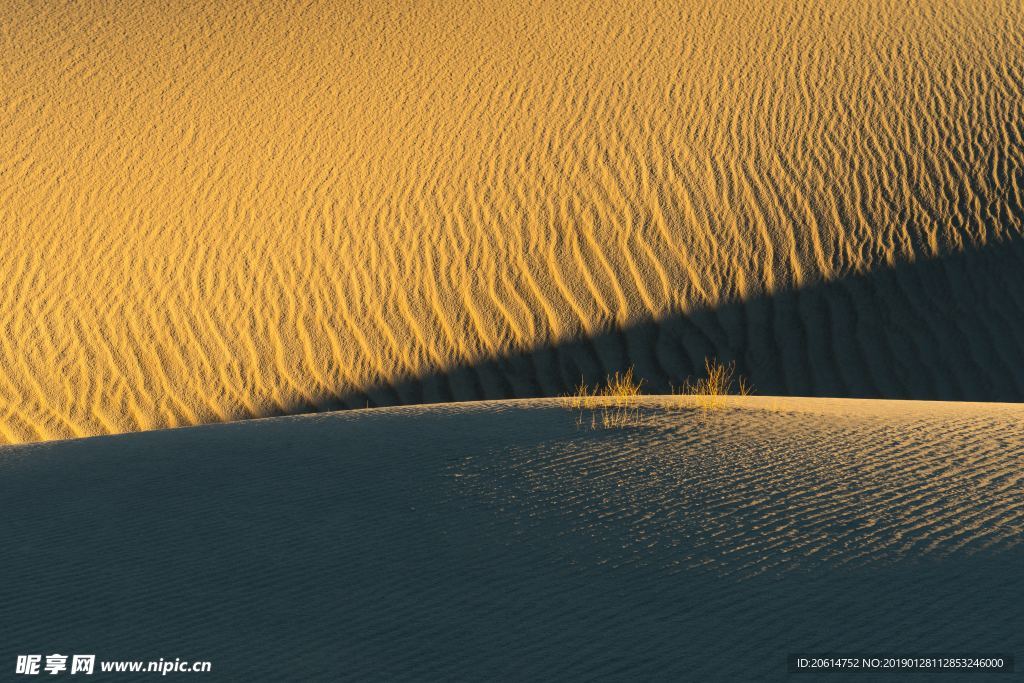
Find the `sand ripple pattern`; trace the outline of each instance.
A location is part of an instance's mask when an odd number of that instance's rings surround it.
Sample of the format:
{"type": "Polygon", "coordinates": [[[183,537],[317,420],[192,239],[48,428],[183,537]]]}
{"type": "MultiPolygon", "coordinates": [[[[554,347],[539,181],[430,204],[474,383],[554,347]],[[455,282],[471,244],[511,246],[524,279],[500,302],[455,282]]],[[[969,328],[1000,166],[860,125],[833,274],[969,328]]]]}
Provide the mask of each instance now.
{"type": "Polygon", "coordinates": [[[52,644],[56,651],[95,649],[100,657],[177,656],[213,660],[215,680],[668,680],[737,681],[786,679],[785,654],[800,651],[1020,653],[1024,647],[1024,405],[796,399],[747,399],[709,417],[651,400],[641,430],[576,430],[573,412],[545,399],[349,411],[0,448],[0,548],[0,603],[12,628],[2,644],[4,658],[52,644]]]}
{"type": "MultiPolygon", "coordinates": [[[[646,375],[664,382],[700,363],[706,350],[740,359],[765,392],[1020,400],[1023,277],[1016,261],[995,276],[1006,299],[963,331],[941,302],[900,299],[904,278],[882,300],[896,302],[898,317],[846,292],[826,296],[831,333],[822,340],[813,304],[776,307],[770,345],[756,349],[729,330],[757,328],[756,312],[722,313],[719,307],[981,248],[997,249],[1024,236],[1024,12],[1019,2],[815,1],[473,2],[80,2],[59,4],[12,0],[2,10],[0,77],[0,441],[17,442],[147,429],[339,406],[558,393],[580,366],[576,357],[526,369],[527,378],[479,375],[476,363],[703,310],[715,311],[699,338],[648,340],[628,354],[659,356],[646,375]],[[862,360],[904,352],[921,384],[875,378],[862,360]],[[893,318],[917,337],[903,351],[845,331],[891,327],[893,318]],[[469,375],[402,393],[400,381],[459,366],[469,375]]],[[[953,287],[977,302],[970,276],[953,287]]]]}
{"type": "Polygon", "coordinates": [[[486,500],[514,525],[529,529],[560,529],[572,561],[583,540],[601,550],[587,560],[612,567],[653,566],[670,573],[699,569],[742,580],[762,574],[865,568],[914,558],[940,561],[1019,548],[1024,538],[1024,409],[1006,404],[888,402],[759,398],[732,399],[745,409],[707,413],[671,408],[673,399],[648,399],[643,428],[594,434],[546,448],[510,448],[500,457],[468,457],[451,470],[466,489],[486,500]]]}

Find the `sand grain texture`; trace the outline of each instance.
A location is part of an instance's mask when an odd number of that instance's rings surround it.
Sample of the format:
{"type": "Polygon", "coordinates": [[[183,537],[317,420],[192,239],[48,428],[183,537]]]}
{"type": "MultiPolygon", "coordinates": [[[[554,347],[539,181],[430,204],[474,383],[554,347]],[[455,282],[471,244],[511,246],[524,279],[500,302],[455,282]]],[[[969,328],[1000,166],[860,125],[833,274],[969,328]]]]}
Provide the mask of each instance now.
{"type": "MultiPolygon", "coordinates": [[[[577,431],[573,412],[552,401],[514,401],[350,411],[1,448],[0,475],[0,597],[6,625],[3,658],[25,652],[96,652],[99,658],[204,659],[214,662],[211,680],[637,680],[772,680],[785,678],[788,652],[1024,652],[1024,473],[1024,407],[996,404],[745,398],[707,416],[652,398],[643,405],[644,428],[577,431]]],[[[886,680],[857,673],[854,680],[886,680]]]]}
{"type": "Polygon", "coordinates": [[[44,3],[14,0],[4,3],[0,32],[0,440],[18,442],[138,430],[334,407],[557,394],[579,379],[632,363],[654,384],[680,380],[711,354],[736,359],[762,393],[1013,400],[1024,398],[1023,326],[1024,14],[1018,1],[611,2],[106,2],[44,3]],[[979,251],[981,262],[947,268],[944,263],[979,251]]]}

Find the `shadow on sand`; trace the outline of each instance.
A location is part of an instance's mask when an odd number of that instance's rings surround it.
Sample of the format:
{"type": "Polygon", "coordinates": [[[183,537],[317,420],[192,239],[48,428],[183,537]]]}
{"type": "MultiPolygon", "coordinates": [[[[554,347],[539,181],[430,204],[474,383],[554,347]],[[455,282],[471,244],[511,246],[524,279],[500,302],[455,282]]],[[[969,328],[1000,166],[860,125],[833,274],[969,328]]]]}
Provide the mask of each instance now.
{"type": "Polygon", "coordinates": [[[454,401],[555,396],[570,392],[581,380],[596,383],[612,372],[633,366],[647,393],[663,393],[689,376],[699,376],[706,356],[736,362],[738,372],[750,379],[757,394],[774,395],[1015,402],[1024,400],[1024,236],[1017,236],[996,244],[768,295],[636,324],[583,339],[572,339],[501,357],[381,383],[363,390],[324,398],[315,410],[454,401]]]}

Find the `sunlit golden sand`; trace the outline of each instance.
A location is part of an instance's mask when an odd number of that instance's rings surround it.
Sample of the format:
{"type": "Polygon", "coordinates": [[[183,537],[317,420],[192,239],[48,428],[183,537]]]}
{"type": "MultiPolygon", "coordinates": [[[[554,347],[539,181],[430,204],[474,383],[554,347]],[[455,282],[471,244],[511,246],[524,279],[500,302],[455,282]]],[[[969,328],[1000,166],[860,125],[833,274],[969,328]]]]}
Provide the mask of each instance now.
{"type": "Polygon", "coordinates": [[[819,1],[453,2],[13,2],[4,4],[0,57],[0,322],[0,441],[21,442],[219,421],[320,407],[365,387],[691,310],[1021,237],[1024,98],[1024,8],[1019,2],[819,1]]]}

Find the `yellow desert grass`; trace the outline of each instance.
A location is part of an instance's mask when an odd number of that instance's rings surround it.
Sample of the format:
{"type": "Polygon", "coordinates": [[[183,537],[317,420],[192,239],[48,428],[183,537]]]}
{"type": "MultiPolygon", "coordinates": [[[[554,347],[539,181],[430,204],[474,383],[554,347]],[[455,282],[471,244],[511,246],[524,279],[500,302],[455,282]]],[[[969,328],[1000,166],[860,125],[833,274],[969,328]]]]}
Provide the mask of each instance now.
{"type": "MultiPolygon", "coordinates": [[[[641,403],[644,380],[636,378],[633,366],[623,372],[617,371],[607,376],[605,382],[592,387],[582,380],[573,393],[565,397],[568,407],[579,412],[576,422],[579,428],[589,423],[590,428],[617,428],[643,425],[643,415],[641,403]]],[[[704,376],[697,378],[688,377],[679,388],[673,388],[672,395],[685,398],[681,405],[698,407],[704,414],[725,407],[729,395],[750,396],[754,389],[743,375],[737,375],[735,361],[725,364],[713,358],[704,358],[704,376]]],[[[662,407],[678,407],[680,403],[669,400],[662,407]]]]}
{"type": "Polygon", "coordinates": [[[742,396],[747,396],[753,394],[753,388],[744,376],[736,374],[736,368],[735,361],[725,364],[711,358],[705,358],[705,373],[703,377],[695,379],[687,378],[679,388],[673,390],[673,394],[688,397],[705,412],[723,407],[726,403],[728,396],[734,394],[742,396]]]}
{"type": "Polygon", "coordinates": [[[624,372],[616,371],[606,378],[605,384],[591,388],[582,379],[575,392],[568,397],[568,403],[571,408],[579,410],[576,426],[583,427],[585,411],[590,411],[590,428],[613,428],[635,426],[641,424],[641,411],[639,403],[643,381],[634,378],[634,367],[630,368],[624,372]]]}

